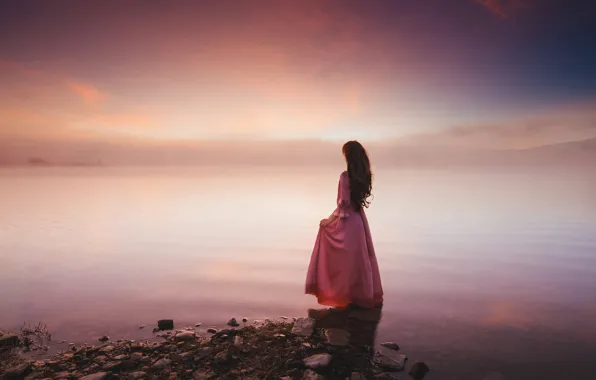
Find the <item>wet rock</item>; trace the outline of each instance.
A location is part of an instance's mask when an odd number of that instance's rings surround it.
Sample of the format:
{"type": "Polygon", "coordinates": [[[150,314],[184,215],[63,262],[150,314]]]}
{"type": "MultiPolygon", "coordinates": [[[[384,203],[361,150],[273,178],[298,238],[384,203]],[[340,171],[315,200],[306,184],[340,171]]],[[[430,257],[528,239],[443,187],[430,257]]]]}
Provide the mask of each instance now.
{"type": "Polygon", "coordinates": [[[218,330],[214,328],[211,328],[207,329],[208,334],[209,333],[215,334],[219,331],[218,330]]]}
{"type": "Polygon", "coordinates": [[[243,340],[241,336],[237,335],[234,338],[234,345],[237,346],[241,346],[243,344],[243,340]]]}
{"type": "Polygon", "coordinates": [[[279,380],[293,380],[291,376],[283,376],[282,378],[281,376],[279,380]]]}
{"type": "Polygon", "coordinates": [[[104,335],[103,337],[102,335],[102,337],[98,339],[101,343],[104,343],[110,340],[110,338],[109,337],[104,335]]]}
{"type": "Polygon", "coordinates": [[[193,326],[195,327],[199,327],[203,324],[201,323],[197,323],[193,326]]]}
{"type": "Polygon", "coordinates": [[[353,372],[351,375],[350,380],[367,380],[365,375],[361,373],[357,372],[353,372]]]}
{"type": "Polygon", "coordinates": [[[100,348],[99,351],[101,353],[109,353],[113,351],[114,350],[114,346],[110,345],[100,348]]]}
{"type": "Polygon", "coordinates": [[[3,379],[8,380],[18,379],[22,379],[26,376],[30,374],[32,370],[31,366],[27,363],[23,363],[23,364],[18,365],[8,369],[4,374],[4,375],[3,379]]]}
{"type": "Polygon", "coordinates": [[[420,380],[423,379],[430,370],[430,368],[423,362],[416,362],[412,367],[409,372],[409,375],[416,380],[420,380]]]}
{"type": "Polygon", "coordinates": [[[118,355],[114,357],[113,356],[113,360],[121,361],[124,360],[128,359],[128,356],[124,354],[120,354],[122,355],[118,355]]]}
{"type": "Polygon", "coordinates": [[[227,325],[228,325],[232,327],[236,327],[240,326],[240,325],[235,318],[231,318],[227,323],[227,325]]]}
{"type": "Polygon", "coordinates": [[[157,361],[151,368],[157,370],[162,370],[170,366],[172,361],[168,359],[161,359],[157,361]]]}
{"type": "Polygon", "coordinates": [[[346,346],[349,344],[350,334],[348,331],[341,329],[334,328],[324,329],[324,335],[326,340],[328,344],[335,346],[346,346]]]}
{"type": "Polygon", "coordinates": [[[332,357],[330,354],[322,353],[324,354],[319,354],[313,355],[304,359],[304,363],[307,367],[312,369],[321,368],[328,366],[330,364],[332,357]]]}
{"type": "Polygon", "coordinates": [[[192,341],[196,340],[196,336],[194,331],[187,331],[180,333],[175,336],[175,340],[178,342],[185,342],[192,341]]]}
{"type": "Polygon", "coordinates": [[[157,323],[159,329],[162,330],[173,330],[174,328],[174,321],[169,319],[162,319],[164,320],[159,320],[157,323]]]}
{"type": "Polygon", "coordinates": [[[381,368],[385,370],[392,371],[401,371],[405,368],[405,363],[407,360],[407,356],[403,355],[399,355],[389,356],[383,354],[377,353],[373,360],[375,364],[376,364],[381,368]]]}
{"type": "Polygon", "coordinates": [[[112,372],[119,370],[120,366],[121,366],[121,362],[117,361],[110,361],[103,365],[102,368],[103,371],[112,372]]]}
{"type": "Polygon", "coordinates": [[[199,360],[212,354],[214,350],[212,347],[202,347],[197,353],[195,360],[199,360]]]}
{"type": "Polygon", "coordinates": [[[0,347],[8,347],[17,346],[19,343],[19,339],[17,335],[11,334],[4,334],[0,336],[0,347]]]}
{"type": "Polygon", "coordinates": [[[229,352],[227,351],[223,351],[216,354],[216,355],[214,359],[214,364],[221,366],[226,364],[230,362],[231,358],[231,356],[229,352]]]}
{"type": "Polygon", "coordinates": [[[130,355],[130,359],[134,361],[139,361],[143,356],[144,355],[140,352],[134,352],[130,355]]]}
{"type": "Polygon", "coordinates": [[[213,372],[205,370],[198,370],[193,373],[193,380],[206,380],[213,379],[215,378],[215,374],[213,372]]]}
{"type": "Polygon", "coordinates": [[[128,374],[128,379],[133,380],[138,380],[145,379],[147,376],[145,372],[141,371],[137,371],[128,374]]]}
{"type": "Polygon", "coordinates": [[[135,369],[137,366],[137,362],[133,360],[129,359],[121,362],[121,364],[120,368],[125,371],[127,371],[135,369]]]}
{"type": "Polygon", "coordinates": [[[307,369],[304,373],[302,379],[305,380],[325,380],[325,377],[310,369],[307,369]]]}
{"type": "Polygon", "coordinates": [[[243,323],[247,323],[248,321],[248,320],[245,316],[242,320],[243,323]]]}
{"type": "Polygon", "coordinates": [[[147,327],[146,325],[143,325],[139,326],[139,329],[143,329],[147,327]]]}
{"type": "Polygon", "coordinates": [[[96,373],[81,377],[79,380],[102,380],[107,379],[108,375],[107,372],[100,372],[96,373]]]}
{"type": "Polygon", "coordinates": [[[401,348],[400,347],[397,343],[393,342],[385,342],[380,345],[391,350],[397,351],[401,348]]]}
{"type": "Polygon", "coordinates": [[[296,335],[307,337],[311,336],[314,330],[315,320],[311,318],[300,318],[295,321],[292,329],[292,333],[296,335]]]}

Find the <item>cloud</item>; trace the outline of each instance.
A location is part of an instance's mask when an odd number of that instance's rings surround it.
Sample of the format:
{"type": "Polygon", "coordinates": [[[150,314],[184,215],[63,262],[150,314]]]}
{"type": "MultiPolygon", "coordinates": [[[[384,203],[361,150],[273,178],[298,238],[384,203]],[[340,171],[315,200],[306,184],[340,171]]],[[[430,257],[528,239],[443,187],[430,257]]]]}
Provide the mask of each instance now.
{"type": "Polygon", "coordinates": [[[535,1],[531,0],[473,0],[477,3],[482,5],[492,13],[497,16],[504,19],[508,19],[513,17],[523,11],[533,8],[535,5],[535,1]]]}
{"type": "Polygon", "coordinates": [[[84,103],[88,105],[95,106],[103,102],[107,98],[107,94],[101,91],[97,88],[89,84],[79,82],[69,81],[67,84],[68,88],[81,98],[84,103]]]}
{"type": "Polygon", "coordinates": [[[489,124],[456,126],[435,132],[415,135],[404,139],[404,143],[416,145],[443,146],[465,148],[496,149],[521,149],[565,142],[576,141],[596,137],[596,100],[560,108],[530,117],[489,124]]]}

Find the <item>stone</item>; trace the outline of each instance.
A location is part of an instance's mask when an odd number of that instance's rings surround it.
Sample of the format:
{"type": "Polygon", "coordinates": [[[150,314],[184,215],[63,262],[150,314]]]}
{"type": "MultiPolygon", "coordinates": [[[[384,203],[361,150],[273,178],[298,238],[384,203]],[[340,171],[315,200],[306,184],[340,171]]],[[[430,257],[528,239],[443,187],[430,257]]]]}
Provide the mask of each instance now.
{"type": "Polygon", "coordinates": [[[96,373],[81,377],[79,380],[101,380],[106,379],[108,375],[107,372],[100,372],[96,373]]]}
{"type": "Polygon", "coordinates": [[[23,363],[23,364],[18,365],[8,369],[4,374],[4,375],[3,379],[8,380],[18,379],[22,379],[26,376],[30,374],[32,370],[31,366],[27,363],[23,363]]]}
{"type": "Polygon", "coordinates": [[[232,327],[236,327],[240,326],[240,325],[235,318],[231,318],[227,323],[227,325],[228,325],[232,327]]]}
{"type": "Polygon", "coordinates": [[[163,330],[173,330],[174,328],[174,320],[164,319],[162,320],[157,321],[158,329],[163,330]]]}
{"type": "Polygon", "coordinates": [[[281,376],[279,380],[293,380],[291,376],[283,376],[282,378],[281,376]]]}
{"type": "Polygon", "coordinates": [[[409,372],[409,375],[416,380],[420,380],[423,379],[430,370],[430,368],[423,362],[416,362],[412,367],[409,372]]]}
{"type": "Polygon", "coordinates": [[[194,331],[186,331],[175,335],[175,340],[178,342],[185,342],[192,341],[196,340],[196,336],[194,331]]]}
{"type": "Polygon", "coordinates": [[[130,355],[130,359],[136,361],[140,360],[143,356],[144,355],[140,352],[134,352],[130,355]]]}
{"type": "Polygon", "coordinates": [[[118,355],[112,358],[113,360],[117,360],[120,361],[128,359],[128,356],[124,354],[120,354],[122,355],[118,355]]]}
{"type": "Polygon", "coordinates": [[[98,339],[101,343],[104,343],[110,340],[111,339],[107,336],[106,335],[102,336],[102,337],[98,339]]]}
{"type": "Polygon", "coordinates": [[[153,363],[152,369],[161,370],[162,370],[170,366],[171,364],[171,360],[167,359],[159,359],[154,365],[153,363]]]}
{"type": "Polygon", "coordinates": [[[243,323],[247,323],[248,322],[248,318],[244,317],[242,320],[243,323]]]}
{"type": "Polygon", "coordinates": [[[227,351],[222,351],[215,355],[214,362],[217,365],[223,365],[229,362],[231,358],[231,356],[229,352],[227,351]]]}
{"type": "Polygon", "coordinates": [[[393,342],[385,342],[380,345],[391,350],[397,351],[401,348],[400,347],[397,343],[393,342]]]}
{"type": "Polygon", "coordinates": [[[108,345],[103,347],[98,351],[101,353],[108,353],[113,351],[114,350],[114,346],[108,345]]]}
{"type": "Polygon", "coordinates": [[[127,371],[135,369],[137,366],[137,362],[134,360],[129,359],[127,360],[122,360],[120,368],[123,370],[127,371]]]}
{"type": "Polygon", "coordinates": [[[324,335],[326,340],[328,344],[335,346],[348,346],[350,338],[350,333],[346,330],[334,328],[324,329],[324,335]]]}
{"type": "Polygon", "coordinates": [[[19,339],[17,335],[11,334],[5,334],[0,336],[0,347],[8,347],[17,346],[19,343],[19,339]]]}
{"type": "Polygon", "coordinates": [[[212,347],[202,347],[197,353],[197,357],[196,355],[195,360],[199,360],[212,354],[214,350],[212,347]]]}
{"type": "Polygon", "coordinates": [[[102,368],[103,371],[111,372],[115,371],[119,369],[121,365],[121,362],[117,361],[110,361],[103,365],[102,368]]]}
{"type": "Polygon", "coordinates": [[[197,323],[193,326],[195,327],[199,327],[203,324],[201,323],[197,323]]]}
{"type": "Polygon", "coordinates": [[[305,380],[325,380],[325,377],[310,369],[307,369],[304,373],[302,379],[305,380]]]}
{"type": "Polygon", "coordinates": [[[128,379],[133,380],[138,380],[143,379],[147,377],[146,373],[142,371],[138,371],[127,374],[129,375],[128,379]]]}
{"type": "Polygon", "coordinates": [[[139,329],[143,329],[147,327],[146,325],[143,325],[139,326],[139,329]]]}
{"type": "Polygon", "coordinates": [[[208,333],[216,334],[218,332],[217,329],[213,328],[210,328],[208,329],[207,330],[208,333]]]}
{"type": "Polygon", "coordinates": [[[193,380],[206,380],[213,379],[215,375],[214,374],[213,372],[204,370],[198,370],[193,373],[193,380]]]}
{"type": "Polygon", "coordinates": [[[373,360],[375,364],[376,364],[381,368],[388,371],[400,371],[404,370],[407,359],[407,355],[400,355],[388,356],[383,354],[377,353],[373,360]]]}
{"type": "Polygon", "coordinates": [[[311,318],[300,318],[295,321],[292,329],[292,333],[296,335],[307,337],[311,336],[314,330],[315,320],[311,318]]]}
{"type": "Polygon", "coordinates": [[[350,377],[350,380],[366,380],[366,376],[363,374],[359,372],[353,372],[350,377]]]}
{"type": "Polygon", "coordinates": [[[234,338],[234,345],[237,346],[241,346],[243,344],[243,340],[241,336],[236,335],[234,338]]]}
{"type": "Polygon", "coordinates": [[[322,354],[316,354],[311,356],[304,359],[304,363],[306,367],[313,369],[322,368],[327,366],[330,364],[332,357],[330,354],[324,353],[322,354]]]}

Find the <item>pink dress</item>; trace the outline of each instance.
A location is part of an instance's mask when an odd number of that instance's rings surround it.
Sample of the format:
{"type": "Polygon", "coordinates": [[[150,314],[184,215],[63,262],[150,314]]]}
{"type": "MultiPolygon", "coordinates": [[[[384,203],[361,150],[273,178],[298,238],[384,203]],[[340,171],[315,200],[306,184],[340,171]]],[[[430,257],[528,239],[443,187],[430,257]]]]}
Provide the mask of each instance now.
{"type": "Polygon", "coordinates": [[[367,308],[375,307],[383,302],[383,293],[378,265],[372,241],[368,223],[363,207],[358,212],[351,206],[349,177],[347,172],[343,172],[340,177],[337,200],[337,207],[333,214],[338,217],[326,226],[320,227],[312,254],[306,280],[305,293],[316,296],[320,304],[335,307],[344,307],[350,304],[367,308]]]}

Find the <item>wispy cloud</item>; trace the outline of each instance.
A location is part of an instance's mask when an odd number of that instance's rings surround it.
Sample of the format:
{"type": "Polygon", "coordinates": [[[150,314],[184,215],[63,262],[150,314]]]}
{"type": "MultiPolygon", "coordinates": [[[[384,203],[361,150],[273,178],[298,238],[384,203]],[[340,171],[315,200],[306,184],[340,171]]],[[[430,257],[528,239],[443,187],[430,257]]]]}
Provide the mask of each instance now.
{"type": "Polygon", "coordinates": [[[84,103],[91,106],[96,106],[106,100],[107,94],[101,91],[96,87],[92,85],[86,83],[71,81],[67,83],[68,88],[81,98],[84,103]]]}
{"type": "Polygon", "coordinates": [[[469,148],[508,149],[520,149],[564,142],[581,140],[596,137],[596,100],[591,102],[583,103],[565,107],[522,119],[499,122],[493,124],[471,125],[456,126],[431,133],[416,135],[406,139],[407,143],[419,145],[445,146],[469,148]]]}

